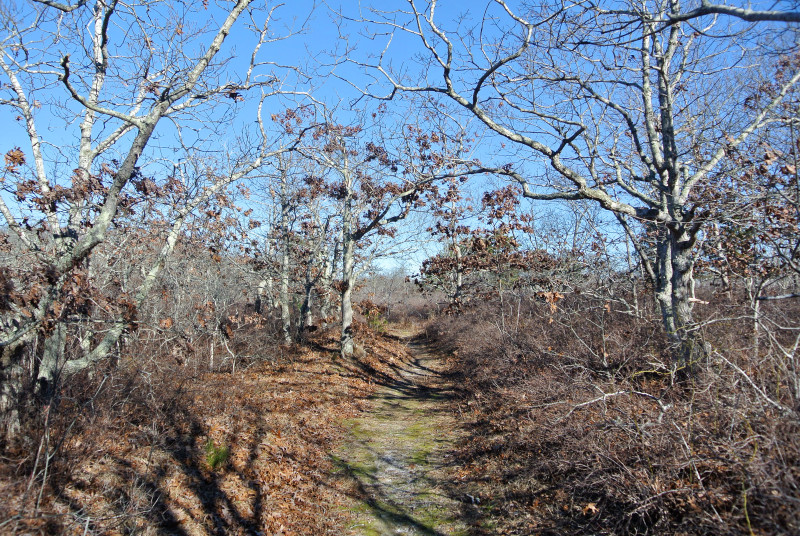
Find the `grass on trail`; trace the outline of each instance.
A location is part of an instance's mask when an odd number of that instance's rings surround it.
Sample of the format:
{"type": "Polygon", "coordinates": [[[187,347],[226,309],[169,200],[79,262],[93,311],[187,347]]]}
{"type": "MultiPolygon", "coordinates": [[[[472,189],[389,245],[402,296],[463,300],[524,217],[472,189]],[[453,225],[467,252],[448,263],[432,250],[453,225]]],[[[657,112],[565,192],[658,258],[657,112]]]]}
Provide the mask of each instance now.
{"type": "Polygon", "coordinates": [[[347,534],[368,535],[414,534],[419,535],[460,535],[469,533],[467,525],[460,520],[461,503],[450,496],[452,467],[449,453],[458,436],[457,427],[445,401],[450,394],[449,386],[440,371],[444,361],[420,339],[407,339],[410,355],[395,368],[395,378],[384,381],[372,397],[369,410],[346,422],[350,434],[334,458],[344,482],[348,483],[355,503],[349,510],[357,515],[347,534]]]}

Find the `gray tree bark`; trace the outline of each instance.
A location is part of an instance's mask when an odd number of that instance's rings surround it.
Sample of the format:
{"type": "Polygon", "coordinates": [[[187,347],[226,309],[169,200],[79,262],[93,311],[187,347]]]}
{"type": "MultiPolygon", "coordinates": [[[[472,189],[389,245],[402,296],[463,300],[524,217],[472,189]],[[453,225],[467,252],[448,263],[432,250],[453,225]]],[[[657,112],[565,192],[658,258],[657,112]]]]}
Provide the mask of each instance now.
{"type": "Polygon", "coordinates": [[[287,197],[287,190],[285,172],[281,180],[281,216],[280,223],[281,245],[281,264],[279,280],[280,284],[279,289],[279,295],[283,340],[285,344],[292,344],[291,327],[291,297],[289,292],[290,268],[290,250],[291,246],[288,220],[289,218],[289,203],[287,197]]]}
{"type": "MultiPolygon", "coordinates": [[[[520,160],[531,159],[529,168],[512,162],[492,166],[460,160],[473,173],[496,173],[520,184],[524,196],[534,200],[590,200],[623,219],[629,218],[655,228],[655,248],[636,248],[653,280],[667,338],[673,343],[677,368],[693,363],[703,351],[693,327],[692,294],[695,241],[704,221],[694,213],[705,209],[693,196],[710,180],[727,154],[773,120],[772,113],[800,79],[800,72],[787,72],[770,96],[751,109],[722,111],[699,108],[686,95],[705,94],[717,81],[743,97],[753,90],[741,82],[745,71],[735,72],[720,59],[727,52],[740,63],[742,50],[755,50],[748,27],[740,26],[720,37],[696,31],[681,21],[716,14],[751,21],[792,21],[799,15],[796,11],[755,11],[702,2],[698,9],[682,13],[680,2],[623,2],[619,8],[608,9],[597,3],[567,5],[559,1],[540,3],[529,21],[503,0],[496,0],[493,22],[505,19],[503,45],[499,36],[451,36],[434,21],[436,2],[422,4],[409,0],[408,10],[373,11],[374,18],[363,20],[393,32],[408,32],[421,41],[429,62],[419,85],[411,85],[388,65],[364,62],[364,66],[380,73],[391,86],[384,98],[392,98],[401,93],[447,99],[468,115],[476,118],[503,143],[518,147],[520,160]],[[490,47],[497,51],[492,56],[476,54],[490,47]],[[705,57],[703,47],[713,47],[714,53],[705,57]],[[518,36],[513,44],[505,38],[513,33],[518,36]],[[715,71],[703,78],[696,74],[715,71]],[[530,172],[547,167],[547,172],[530,172]]],[[[709,29],[725,25],[709,16],[709,29]]]]}

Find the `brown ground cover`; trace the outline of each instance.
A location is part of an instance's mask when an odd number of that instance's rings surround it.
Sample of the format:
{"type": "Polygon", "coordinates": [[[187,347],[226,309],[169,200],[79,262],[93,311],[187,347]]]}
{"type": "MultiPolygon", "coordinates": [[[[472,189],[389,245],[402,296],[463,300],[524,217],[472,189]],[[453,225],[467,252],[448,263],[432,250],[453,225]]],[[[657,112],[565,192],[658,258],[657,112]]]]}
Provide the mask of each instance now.
{"type": "Polygon", "coordinates": [[[195,374],[166,358],[159,367],[135,367],[133,358],[119,366],[82,379],[60,398],[58,407],[52,409],[42,441],[6,453],[0,476],[0,534],[339,534],[349,520],[347,486],[333,479],[330,454],[342,441],[343,422],[358,415],[366,407],[377,378],[394,378],[396,367],[409,357],[398,340],[373,333],[358,325],[358,337],[366,343],[366,356],[344,364],[336,354],[336,334],[320,335],[303,348],[285,349],[282,358],[255,364],[243,371],[195,374]]]}
{"type": "MultiPolygon", "coordinates": [[[[710,319],[704,333],[712,352],[683,380],[669,373],[670,357],[652,312],[636,320],[603,302],[575,296],[558,303],[558,311],[534,300],[523,302],[519,311],[497,303],[486,303],[459,316],[441,317],[428,328],[429,337],[454,355],[452,371],[460,391],[453,408],[466,432],[458,445],[455,495],[470,493],[476,500],[464,503],[464,516],[474,520],[475,534],[799,534],[800,526],[800,424],[795,396],[796,369],[772,345],[762,342],[758,351],[753,350],[753,330],[739,306],[715,295],[716,304],[702,312],[710,319]]],[[[780,309],[761,311],[791,326],[798,318],[792,304],[782,304],[780,309]]],[[[790,347],[795,333],[772,332],[775,341],[786,335],[790,347]]]]}

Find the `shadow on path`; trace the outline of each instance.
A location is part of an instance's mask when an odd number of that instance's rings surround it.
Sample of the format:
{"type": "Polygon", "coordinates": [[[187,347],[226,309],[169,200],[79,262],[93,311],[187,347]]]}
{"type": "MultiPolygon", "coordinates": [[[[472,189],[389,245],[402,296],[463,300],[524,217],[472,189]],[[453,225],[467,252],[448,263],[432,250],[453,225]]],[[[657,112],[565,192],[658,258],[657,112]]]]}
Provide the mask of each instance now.
{"type": "Polygon", "coordinates": [[[452,415],[447,410],[446,401],[453,391],[440,371],[443,364],[441,357],[420,338],[405,339],[414,361],[396,366],[397,379],[383,375],[379,380],[381,386],[373,397],[371,411],[350,422],[351,437],[333,458],[341,477],[349,481],[350,494],[355,500],[356,523],[350,529],[350,534],[369,535],[467,535],[467,525],[460,520],[460,502],[450,496],[452,463],[448,454],[457,438],[457,427],[452,415]]]}

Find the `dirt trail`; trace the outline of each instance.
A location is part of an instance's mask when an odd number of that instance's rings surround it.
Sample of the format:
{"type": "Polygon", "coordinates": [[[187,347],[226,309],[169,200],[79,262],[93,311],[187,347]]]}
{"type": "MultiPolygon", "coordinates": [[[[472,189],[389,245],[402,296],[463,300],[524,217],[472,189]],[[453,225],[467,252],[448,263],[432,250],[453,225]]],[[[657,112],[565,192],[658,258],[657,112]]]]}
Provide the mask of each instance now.
{"type": "Polygon", "coordinates": [[[414,361],[399,371],[399,379],[382,385],[375,394],[370,412],[348,423],[352,431],[351,437],[338,452],[336,460],[342,475],[350,480],[356,503],[353,508],[356,518],[348,533],[355,535],[459,535],[467,533],[467,526],[459,519],[460,503],[448,496],[446,491],[450,460],[447,454],[457,437],[457,426],[444,401],[451,395],[451,387],[440,373],[444,360],[420,338],[404,338],[414,361]]]}

